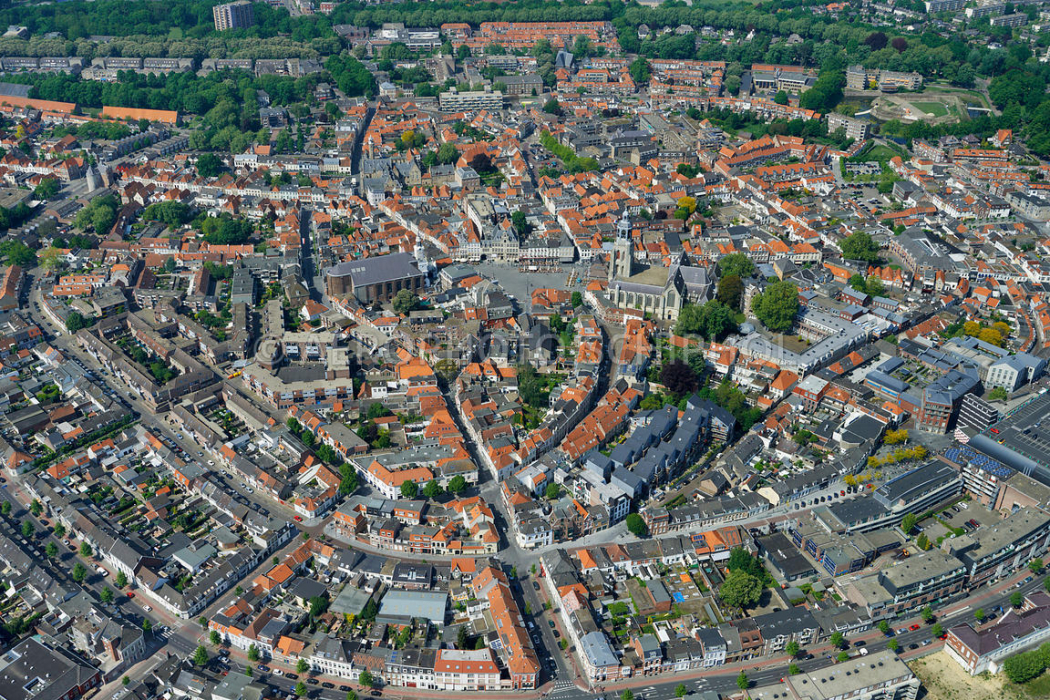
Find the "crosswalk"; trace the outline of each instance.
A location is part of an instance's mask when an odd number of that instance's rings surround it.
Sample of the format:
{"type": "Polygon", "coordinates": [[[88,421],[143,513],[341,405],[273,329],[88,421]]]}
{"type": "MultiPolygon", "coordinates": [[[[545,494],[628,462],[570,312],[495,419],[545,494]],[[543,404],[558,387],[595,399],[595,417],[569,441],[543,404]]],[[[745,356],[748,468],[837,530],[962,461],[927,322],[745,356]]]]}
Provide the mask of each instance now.
{"type": "Polygon", "coordinates": [[[571,692],[576,690],[576,686],[570,681],[562,680],[560,681],[556,681],[552,689],[548,694],[553,695],[565,694],[567,692],[571,692]]]}

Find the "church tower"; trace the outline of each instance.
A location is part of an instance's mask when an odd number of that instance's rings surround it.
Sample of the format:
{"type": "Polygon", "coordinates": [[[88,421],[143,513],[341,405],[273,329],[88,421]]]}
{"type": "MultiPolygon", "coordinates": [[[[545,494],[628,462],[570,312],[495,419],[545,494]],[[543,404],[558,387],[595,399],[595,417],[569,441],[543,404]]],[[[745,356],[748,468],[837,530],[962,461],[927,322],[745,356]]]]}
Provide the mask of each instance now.
{"type": "Polygon", "coordinates": [[[615,279],[626,279],[634,274],[631,233],[631,223],[625,210],[621,218],[617,223],[617,236],[613,250],[609,273],[611,281],[615,279]]]}

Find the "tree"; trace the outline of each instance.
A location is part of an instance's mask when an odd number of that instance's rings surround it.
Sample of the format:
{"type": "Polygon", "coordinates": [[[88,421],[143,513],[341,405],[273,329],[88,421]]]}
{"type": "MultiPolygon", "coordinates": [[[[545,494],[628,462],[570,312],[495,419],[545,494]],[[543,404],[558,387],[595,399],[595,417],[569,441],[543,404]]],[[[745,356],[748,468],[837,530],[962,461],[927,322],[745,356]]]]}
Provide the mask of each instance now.
{"type": "Polygon", "coordinates": [[[628,70],[630,75],[635,84],[640,85],[648,84],[651,76],[651,71],[649,62],[644,57],[639,57],[630,64],[628,70]]]}
{"type": "Polygon", "coordinates": [[[392,306],[395,312],[399,314],[406,314],[415,309],[418,304],[418,297],[409,290],[404,289],[397,292],[392,302],[392,306]]]}
{"type": "Polygon", "coordinates": [[[542,110],[546,113],[556,115],[560,115],[562,111],[561,105],[557,99],[551,98],[544,105],[542,110]]]}
{"type": "Polygon", "coordinates": [[[884,634],[889,634],[891,628],[889,624],[886,620],[881,620],[878,625],[878,629],[884,634]]]}
{"type": "Polygon", "coordinates": [[[902,429],[898,430],[888,430],[884,437],[884,442],[887,444],[892,445],[904,443],[909,439],[909,433],[907,429],[902,429]]]}
{"type": "MultiPolygon", "coordinates": [[[[217,630],[211,630],[209,634],[209,639],[210,643],[214,646],[218,646],[221,644],[222,640],[221,636],[217,630]]],[[[249,659],[254,661],[258,659],[251,659],[250,648],[249,650],[249,659]]]]}
{"type": "Polygon", "coordinates": [[[907,513],[902,520],[901,528],[905,535],[910,535],[915,528],[918,519],[913,513],[907,513]]]}
{"type": "Polygon", "coordinates": [[[750,683],[749,679],[745,672],[741,671],[737,678],[737,685],[740,690],[745,690],[749,687],[750,683]]]}
{"type": "Polygon", "coordinates": [[[634,700],[634,696],[633,692],[629,689],[625,689],[621,694],[621,700],[634,700]]]}
{"type": "Polygon", "coordinates": [[[789,102],[789,97],[787,93],[783,90],[779,90],[774,97],[774,102],[779,105],[787,105],[789,102]]]}
{"type": "Polygon", "coordinates": [[[52,245],[40,253],[38,259],[40,266],[50,271],[56,270],[60,268],[64,265],[64,254],[60,249],[52,245]]]}
{"type": "Polygon", "coordinates": [[[1043,570],[1044,566],[1044,562],[1042,558],[1035,558],[1029,563],[1028,568],[1033,574],[1037,575],[1043,570]]]}
{"type": "Polygon", "coordinates": [[[930,624],[935,618],[934,614],[931,607],[928,605],[921,610],[920,614],[922,618],[925,623],[930,624]]]}
{"type": "Polygon", "coordinates": [[[21,523],[21,532],[22,536],[28,540],[32,538],[35,533],[35,529],[31,521],[26,520],[21,523]]]}
{"type": "Polygon", "coordinates": [[[470,159],[468,165],[480,175],[484,176],[485,175],[496,171],[496,168],[491,159],[486,153],[481,152],[470,159]]]}
{"type": "Polygon", "coordinates": [[[467,649],[467,646],[469,642],[469,636],[465,625],[459,627],[457,634],[457,648],[461,650],[467,649]]]}
{"type": "Polygon", "coordinates": [[[887,645],[888,649],[895,652],[899,649],[899,642],[895,639],[891,639],[887,645]]]}
{"type": "Polygon", "coordinates": [[[449,480],[448,489],[452,494],[458,495],[464,492],[467,487],[467,483],[464,477],[458,475],[449,480]]]}
{"type": "Polygon", "coordinates": [[[358,697],[356,693],[352,690],[351,690],[347,692],[345,700],[358,700],[358,697]]]}
{"type": "Polygon", "coordinates": [[[93,549],[89,543],[82,540],[79,551],[80,555],[86,558],[91,557],[93,553],[93,549]]]}
{"type": "Polygon", "coordinates": [[[142,628],[144,632],[150,632],[152,629],[152,622],[148,619],[144,619],[142,623],[142,628]]]}
{"type": "Polygon", "coordinates": [[[53,533],[55,537],[62,538],[66,535],[66,530],[64,526],[60,523],[56,523],[53,529],[53,533]]]}
{"type": "Polygon", "coordinates": [[[932,626],[931,631],[932,636],[936,638],[941,638],[944,634],[944,629],[942,623],[937,623],[932,626]]]}
{"type": "Polygon", "coordinates": [[[725,604],[736,608],[745,609],[756,604],[761,597],[762,587],[758,578],[742,570],[735,570],[728,574],[719,590],[719,594],[725,604]]]}
{"type": "Polygon", "coordinates": [[[551,483],[547,485],[545,493],[547,500],[555,500],[560,497],[561,493],[561,486],[556,483],[551,483]]]}
{"type": "Polygon", "coordinates": [[[192,660],[195,665],[199,667],[203,667],[207,665],[209,658],[206,648],[202,645],[198,645],[193,656],[192,660]]]}
{"type": "Polygon", "coordinates": [[[249,648],[247,653],[247,657],[249,661],[255,662],[259,661],[260,657],[260,653],[258,648],[253,642],[249,648]]]}
{"type": "Polygon", "coordinates": [[[726,255],[719,259],[718,264],[718,271],[721,276],[734,275],[742,279],[750,278],[755,268],[754,264],[746,254],[742,253],[732,253],[726,255]]]}
{"type": "Polygon", "coordinates": [[[844,635],[839,631],[835,631],[830,637],[829,641],[832,646],[836,648],[843,648],[846,642],[844,635]]]}
{"type": "Polygon", "coordinates": [[[302,431],[302,427],[300,423],[293,417],[289,417],[286,421],[286,425],[291,432],[297,435],[302,431]]]}
{"type": "Polygon", "coordinates": [[[58,554],[58,549],[54,542],[48,542],[45,548],[45,553],[48,558],[51,559],[55,558],[58,554]]]}
{"type": "Polygon", "coordinates": [[[443,490],[440,484],[436,480],[431,480],[423,487],[422,492],[427,499],[434,500],[441,496],[443,490]]]}
{"type": "Polygon", "coordinates": [[[842,240],[839,247],[844,258],[852,260],[859,260],[871,263],[877,261],[879,257],[879,247],[869,234],[863,231],[857,231],[842,240]]]}
{"type": "Polygon", "coordinates": [[[305,697],[308,693],[308,689],[303,681],[299,681],[296,685],[294,689],[295,694],[299,697],[305,697]]]}
{"type": "Polygon", "coordinates": [[[316,620],[326,613],[329,605],[329,599],[323,596],[314,596],[309,599],[309,610],[311,618],[316,620]]]}
{"type": "Polygon", "coordinates": [[[126,687],[131,684],[131,680],[129,676],[124,676],[121,682],[124,687],[126,687]]]}
{"type": "Polygon", "coordinates": [[[1006,389],[1000,386],[1001,387],[996,387],[991,390],[988,395],[988,399],[992,401],[1004,401],[1008,399],[1009,395],[1006,389]]]}
{"type": "Polygon", "coordinates": [[[844,650],[839,652],[837,656],[837,660],[839,663],[848,661],[850,657],[847,651],[844,650]]]}
{"type": "Polygon", "coordinates": [[[680,359],[676,359],[664,365],[660,373],[660,381],[671,393],[680,398],[692,393],[697,390],[697,379],[695,374],[688,364],[680,359]]]}
{"type": "Polygon", "coordinates": [[[201,177],[208,178],[218,177],[224,171],[224,163],[217,155],[210,153],[205,153],[198,158],[196,165],[198,173],[201,177]]]}
{"type": "Polygon", "coordinates": [[[12,511],[12,504],[8,501],[4,501],[0,507],[0,512],[5,517],[9,516],[12,511]]]}
{"type": "Polygon", "coordinates": [[[801,673],[800,667],[795,663],[791,663],[788,668],[789,675],[797,675],[801,673]]]}
{"type": "Polygon", "coordinates": [[[416,483],[409,480],[407,480],[401,483],[400,492],[402,497],[408,499],[414,499],[418,494],[418,487],[416,483]]]}
{"type": "Polygon", "coordinates": [[[578,308],[584,304],[583,294],[575,290],[571,295],[571,304],[574,309],[578,308]]]}
{"type": "Polygon", "coordinates": [[[1015,608],[1020,608],[1023,603],[1023,595],[1018,591],[1016,591],[1011,594],[1010,599],[1011,606],[1015,608]]]}
{"type": "Polygon", "coordinates": [[[531,228],[528,222],[525,212],[518,210],[511,215],[512,225],[518,233],[523,236],[528,234],[531,228]]]}
{"type": "Polygon", "coordinates": [[[785,332],[791,329],[800,307],[797,287],[792,283],[785,281],[777,281],[768,285],[764,291],[756,295],[752,302],[752,310],[765,327],[775,332],[785,332]]]}
{"type": "Polygon", "coordinates": [[[310,666],[309,662],[304,659],[300,658],[297,662],[296,666],[296,670],[298,674],[302,674],[306,673],[310,670],[310,666]]]}
{"type": "Polygon", "coordinates": [[[369,688],[373,688],[375,681],[371,673],[367,669],[361,670],[358,680],[359,684],[364,687],[369,688]]]}
{"type": "Polygon", "coordinates": [[[65,325],[67,330],[71,333],[75,333],[80,330],[91,326],[93,322],[93,319],[88,318],[76,311],[71,311],[66,319],[65,325]]]}
{"type": "Polygon", "coordinates": [[[733,310],[739,310],[744,290],[742,280],[738,275],[731,274],[729,275],[724,275],[719,279],[716,298],[720,303],[733,310]]]}
{"type": "Polygon", "coordinates": [[[104,587],[100,593],[100,598],[103,603],[111,603],[114,599],[114,592],[108,587],[104,587]]]}
{"type": "Polygon", "coordinates": [[[688,694],[688,690],[685,684],[681,683],[676,686],[675,691],[675,697],[679,698],[683,698],[688,694]]]}
{"type": "Polygon", "coordinates": [[[982,623],[985,618],[985,612],[983,608],[979,608],[974,611],[974,617],[978,623],[982,623]]]}
{"type": "Polygon", "coordinates": [[[791,641],[786,645],[785,650],[789,657],[797,657],[800,651],[800,646],[797,641],[791,641]]]}
{"type": "Polygon", "coordinates": [[[625,519],[627,530],[637,537],[645,537],[648,533],[648,528],[643,518],[638,513],[631,513],[625,519]]]}

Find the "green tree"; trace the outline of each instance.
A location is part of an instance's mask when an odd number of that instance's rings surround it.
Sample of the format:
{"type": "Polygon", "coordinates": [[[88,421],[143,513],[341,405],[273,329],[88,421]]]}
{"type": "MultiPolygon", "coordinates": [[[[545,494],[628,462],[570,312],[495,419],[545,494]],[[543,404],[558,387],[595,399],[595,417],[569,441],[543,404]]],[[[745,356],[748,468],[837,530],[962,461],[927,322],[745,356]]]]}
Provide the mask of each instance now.
{"type": "Polygon", "coordinates": [[[843,648],[846,642],[844,635],[839,631],[835,631],[830,637],[829,641],[832,646],[836,648],[843,648]]]}
{"type": "Polygon", "coordinates": [[[983,608],[977,608],[974,612],[974,616],[977,622],[982,623],[985,617],[985,612],[983,608]]]}
{"type": "Polygon", "coordinates": [[[574,291],[571,295],[571,304],[574,309],[578,308],[584,304],[583,296],[579,291],[574,291]]]}
{"type": "Polygon", "coordinates": [[[629,689],[625,689],[625,690],[621,692],[621,700],[634,700],[634,696],[633,692],[629,689]]]}
{"type": "Polygon", "coordinates": [[[395,312],[399,314],[406,314],[415,309],[418,304],[418,297],[409,290],[405,289],[398,291],[391,303],[395,312]]]}
{"type": "Polygon", "coordinates": [[[716,299],[731,310],[739,310],[743,296],[743,283],[740,277],[733,274],[721,276],[718,283],[716,299]]]}
{"type": "Polygon", "coordinates": [[[57,546],[54,542],[48,542],[45,548],[45,554],[49,559],[53,559],[57,556],[59,552],[57,546]]]}
{"type": "Polygon", "coordinates": [[[545,103],[543,107],[543,111],[549,114],[560,115],[562,111],[561,105],[557,99],[551,98],[545,103]]]}
{"type": "Polygon", "coordinates": [[[86,541],[82,541],[80,547],[79,552],[82,557],[88,558],[92,556],[93,550],[90,544],[86,541]]]}
{"type": "Polygon", "coordinates": [[[143,619],[142,628],[144,632],[150,632],[152,629],[152,622],[148,619],[143,619]]]}
{"type": "Polygon", "coordinates": [[[247,653],[247,657],[249,661],[255,662],[259,661],[260,657],[260,653],[258,648],[253,642],[249,648],[247,653]]]}
{"type": "Polygon", "coordinates": [[[800,650],[800,646],[797,641],[793,640],[786,645],[785,650],[788,656],[793,658],[798,656],[800,650]]]}
{"type": "Polygon", "coordinates": [[[1044,562],[1042,558],[1035,558],[1029,563],[1028,567],[1030,571],[1034,574],[1038,575],[1042,571],[1044,567],[1044,562]]]}
{"type": "Polygon", "coordinates": [[[358,700],[358,695],[352,690],[351,690],[346,693],[346,697],[345,700],[358,700]]]}
{"type": "Polygon", "coordinates": [[[735,608],[746,609],[755,605],[761,597],[762,587],[758,578],[742,570],[730,571],[719,590],[719,594],[725,604],[735,608]]]}
{"type": "Polygon", "coordinates": [[[305,697],[308,693],[308,688],[303,681],[299,681],[296,685],[294,689],[295,694],[299,697],[305,697]]]}
{"type": "Polygon", "coordinates": [[[781,105],[785,105],[789,104],[789,97],[787,93],[783,90],[779,90],[774,97],[774,103],[781,105]]]}
{"type": "Polygon", "coordinates": [[[883,620],[878,623],[878,630],[884,634],[889,634],[891,628],[889,624],[886,620],[883,620]]]}
{"type": "Polygon", "coordinates": [[[928,604],[919,612],[924,622],[928,624],[932,622],[935,618],[935,615],[931,608],[928,604]]]}
{"type": "Polygon", "coordinates": [[[744,671],[741,671],[736,680],[738,688],[741,690],[747,690],[750,684],[750,680],[744,671]]]}
{"type": "Polygon", "coordinates": [[[358,680],[359,684],[363,687],[368,688],[373,688],[375,681],[371,673],[367,669],[361,670],[358,680]]]}
{"type": "Polygon", "coordinates": [[[300,423],[293,417],[289,417],[286,421],[286,425],[291,432],[297,435],[302,431],[302,427],[300,423]]]}
{"type": "Polygon", "coordinates": [[[995,387],[988,393],[988,399],[992,401],[1003,401],[1008,400],[1009,394],[1005,388],[1000,386],[1001,387],[995,387]]]}
{"type": "Polygon", "coordinates": [[[910,535],[914,530],[917,523],[918,519],[914,514],[908,513],[903,517],[902,521],[901,528],[905,535],[910,535]]]}
{"type": "Polygon", "coordinates": [[[53,533],[55,537],[59,538],[63,538],[66,534],[66,530],[64,526],[60,523],[56,523],[53,529],[53,533]]]}
{"type": "Polygon", "coordinates": [[[35,533],[35,529],[32,523],[28,520],[24,520],[21,525],[21,533],[24,538],[29,539],[33,537],[35,533]]]}
{"type": "Polygon", "coordinates": [[[212,178],[217,177],[224,171],[224,163],[217,155],[210,153],[205,153],[198,157],[196,165],[198,174],[204,178],[212,178]]]}
{"type": "MultiPolygon", "coordinates": [[[[210,643],[214,646],[219,646],[222,640],[221,636],[217,630],[211,630],[209,634],[209,639],[210,643]]],[[[249,655],[249,660],[253,660],[249,655]]]]}
{"type": "Polygon", "coordinates": [[[296,664],[296,670],[298,674],[304,674],[308,672],[310,668],[309,663],[304,659],[299,659],[296,664]]]}
{"type": "Polygon", "coordinates": [[[627,530],[637,537],[644,537],[648,535],[648,528],[643,518],[638,513],[630,513],[625,519],[627,530]]]}
{"type": "Polygon", "coordinates": [[[756,295],[752,301],[752,309],[758,319],[767,328],[775,332],[786,332],[792,328],[800,307],[798,296],[798,288],[792,283],[785,281],[776,281],[768,285],[763,292],[756,295]]]}
{"type": "Polygon", "coordinates": [[[842,240],[839,247],[845,259],[854,260],[859,260],[871,263],[876,262],[879,258],[879,246],[867,232],[861,231],[857,231],[842,240]]]}
{"type": "Polygon", "coordinates": [[[407,479],[400,485],[400,492],[402,497],[408,499],[414,499],[418,494],[418,487],[416,483],[407,479]]]}
{"type": "Polygon", "coordinates": [[[839,652],[837,659],[838,662],[844,662],[848,661],[850,657],[848,652],[844,650],[839,652]]]}
{"type": "Polygon", "coordinates": [[[897,639],[892,639],[887,643],[887,648],[895,653],[899,648],[899,643],[897,639]]]}
{"type": "Polygon", "coordinates": [[[193,656],[192,660],[195,665],[199,667],[203,667],[207,665],[209,658],[206,648],[202,645],[198,645],[193,656]]]}
{"type": "Polygon", "coordinates": [[[548,484],[546,488],[545,495],[548,500],[554,500],[560,497],[561,493],[561,487],[559,484],[551,482],[553,483],[548,484]]]}
{"type": "Polygon", "coordinates": [[[681,683],[676,686],[675,691],[675,697],[680,698],[684,698],[688,694],[688,690],[685,684],[681,683]]]}
{"type": "Polygon", "coordinates": [[[467,487],[467,483],[464,477],[458,475],[449,480],[448,486],[448,490],[452,493],[458,496],[465,491],[467,487]]]}
{"type": "Polygon", "coordinates": [[[108,587],[104,587],[100,593],[100,598],[103,603],[111,603],[114,599],[114,592],[108,587]]]}
{"type": "Polygon", "coordinates": [[[1020,608],[1023,603],[1023,597],[1022,593],[1016,591],[1011,594],[1010,599],[1010,604],[1015,608],[1020,608]]]}
{"type": "Polygon", "coordinates": [[[647,85],[651,76],[651,71],[649,62],[644,57],[639,57],[630,64],[628,69],[632,79],[638,86],[647,85]]]}
{"type": "Polygon", "coordinates": [[[457,635],[457,641],[456,648],[462,650],[466,649],[469,642],[469,636],[465,625],[461,625],[458,630],[457,635]]]}
{"type": "Polygon", "coordinates": [[[75,333],[81,329],[90,327],[93,323],[93,319],[84,316],[76,311],[72,311],[67,315],[65,325],[67,330],[71,333],[75,333]]]}
{"type": "Polygon", "coordinates": [[[942,623],[935,623],[931,629],[931,633],[934,638],[941,638],[944,634],[944,629],[942,623]]]}
{"type": "Polygon", "coordinates": [[[12,504],[8,501],[3,501],[2,505],[0,505],[0,512],[5,517],[9,516],[12,510],[12,504]]]}
{"type": "Polygon", "coordinates": [[[423,487],[422,492],[427,499],[433,500],[439,498],[443,492],[441,485],[435,480],[431,480],[423,487]]]}
{"type": "Polygon", "coordinates": [[[753,273],[755,269],[753,261],[744,253],[731,253],[720,258],[717,265],[720,276],[734,275],[742,279],[749,278],[753,273]]]}

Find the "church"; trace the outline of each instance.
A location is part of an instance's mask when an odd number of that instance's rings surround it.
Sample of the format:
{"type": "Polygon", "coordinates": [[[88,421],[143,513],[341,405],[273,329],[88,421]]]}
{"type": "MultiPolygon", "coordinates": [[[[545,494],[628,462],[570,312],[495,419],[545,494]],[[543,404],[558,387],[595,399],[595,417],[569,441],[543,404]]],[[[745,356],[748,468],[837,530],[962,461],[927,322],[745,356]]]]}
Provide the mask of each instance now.
{"type": "Polygon", "coordinates": [[[633,309],[648,314],[652,319],[670,322],[675,322],[683,305],[687,303],[703,304],[713,297],[714,283],[706,268],[686,265],[684,253],[680,252],[670,266],[644,266],[634,260],[630,221],[625,213],[617,224],[617,236],[609,262],[609,297],[613,305],[621,309],[633,309]]]}

